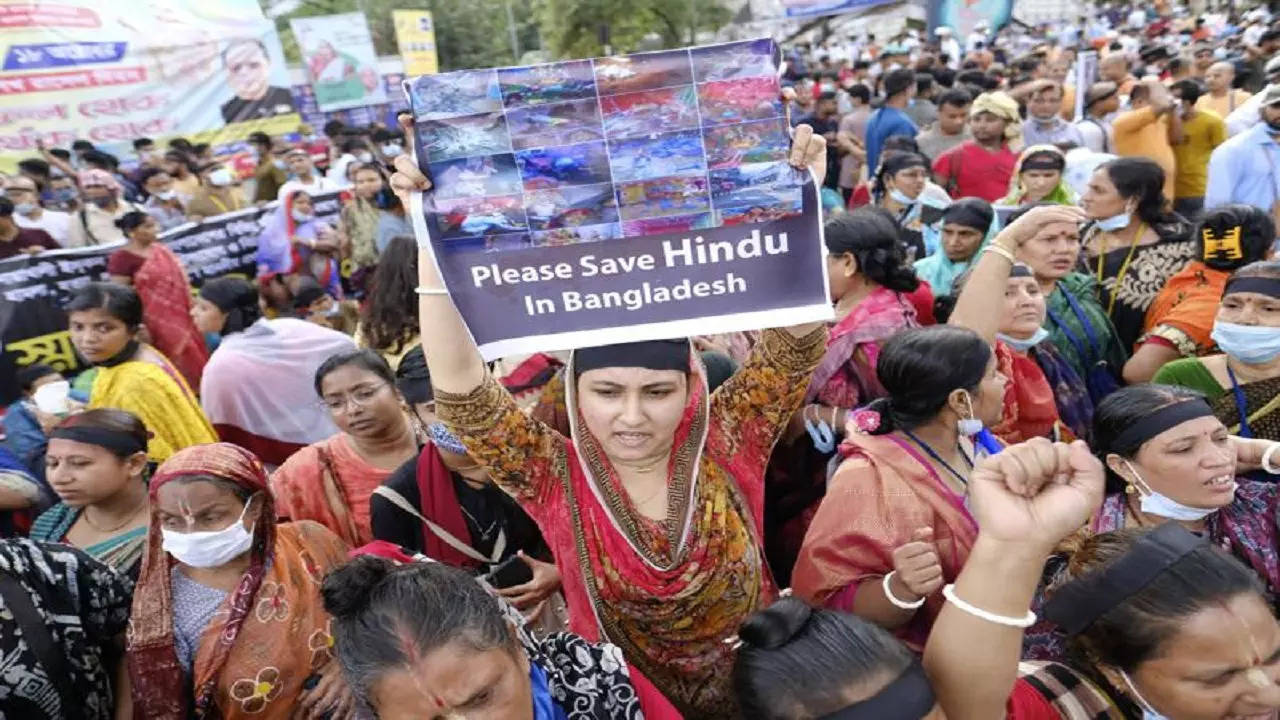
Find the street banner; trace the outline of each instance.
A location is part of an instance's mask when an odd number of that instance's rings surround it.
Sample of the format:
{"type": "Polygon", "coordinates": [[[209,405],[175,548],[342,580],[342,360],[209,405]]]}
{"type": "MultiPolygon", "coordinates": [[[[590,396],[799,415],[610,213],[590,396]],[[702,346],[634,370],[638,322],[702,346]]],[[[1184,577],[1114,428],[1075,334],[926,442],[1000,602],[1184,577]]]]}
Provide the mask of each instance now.
{"type": "Polygon", "coordinates": [[[929,0],[927,7],[928,25],[931,31],[941,26],[950,27],[962,41],[970,34],[979,23],[985,23],[991,34],[1008,24],[1012,20],[1013,0],[929,0]]]}
{"type": "Polygon", "coordinates": [[[879,5],[884,5],[897,2],[900,0],[781,0],[781,4],[786,17],[814,17],[847,13],[862,10],[879,5]]]}
{"type": "Polygon", "coordinates": [[[433,181],[433,190],[414,199],[412,215],[419,238],[426,237],[451,296],[485,357],[686,335],[727,332],[829,319],[832,313],[827,291],[820,204],[811,174],[788,165],[790,130],[780,97],[778,47],[769,39],[669,51],[415,77],[405,82],[415,120],[415,149],[420,166],[433,181]]]}
{"type": "Polygon", "coordinates": [[[397,43],[404,67],[404,73],[409,76],[413,76],[438,73],[439,69],[432,12],[423,10],[394,10],[392,14],[396,35],[397,43]]]}
{"type": "Polygon", "coordinates": [[[296,130],[299,121],[289,89],[288,74],[274,25],[264,17],[257,0],[169,0],[163,3],[103,2],[99,0],[60,0],[56,2],[0,2],[0,47],[4,51],[0,74],[0,170],[11,171],[18,160],[36,155],[40,141],[49,146],[66,147],[74,140],[86,140],[123,158],[132,154],[131,139],[148,136],[162,143],[168,136],[181,135],[195,142],[220,143],[242,139],[255,129],[277,134],[296,130]]]}
{"type": "MultiPolygon", "coordinates": [[[[107,257],[124,243],[96,247],[61,250],[0,260],[0,340],[4,351],[0,358],[0,404],[14,401],[18,391],[14,374],[19,367],[36,363],[45,363],[70,376],[85,367],[71,345],[64,306],[74,290],[90,282],[107,279],[107,257]]],[[[158,240],[166,244],[181,260],[195,289],[217,276],[238,275],[251,279],[257,274],[255,258],[260,233],[277,208],[275,203],[261,208],[251,208],[180,226],[160,235],[158,240]]],[[[340,209],[339,192],[314,195],[317,217],[335,223],[340,209]]]]}
{"type": "Polygon", "coordinates": [[[305,72],[313,90],[319,110],[330,111],[360,106],[384,104],[388,101],[378,71],[377,57],[364,14],[357,13],[291,19],[290,24],[302,55],[305,72]]]}

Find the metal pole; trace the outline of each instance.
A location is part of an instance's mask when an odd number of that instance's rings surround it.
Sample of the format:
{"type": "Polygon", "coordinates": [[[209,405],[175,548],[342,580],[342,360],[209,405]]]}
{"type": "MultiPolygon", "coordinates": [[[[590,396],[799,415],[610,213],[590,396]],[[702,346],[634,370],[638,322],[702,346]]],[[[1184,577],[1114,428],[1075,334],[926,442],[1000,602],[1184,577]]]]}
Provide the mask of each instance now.
{"type": "Polygon", "coordinates": [[[510,42],[513,54],[514,61],[517,65],[520,61],[520,51],[519,44],[512,7],[511,0],[506,0],[505,6],[510,42]]]}

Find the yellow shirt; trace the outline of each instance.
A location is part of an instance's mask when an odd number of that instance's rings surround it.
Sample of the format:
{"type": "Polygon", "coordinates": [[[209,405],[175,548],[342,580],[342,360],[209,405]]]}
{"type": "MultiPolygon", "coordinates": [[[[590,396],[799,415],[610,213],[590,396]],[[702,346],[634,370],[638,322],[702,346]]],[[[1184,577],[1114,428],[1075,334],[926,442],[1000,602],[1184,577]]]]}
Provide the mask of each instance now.
{"type": "Polygon", "coordinates": [[[1207,167],[1212,151],[1226,140],[1226,131],[1225,124],[1220,116],[1210,111],[1198,110],[1192,118],[1183,120],[1183,142],[1173,147],[1177,168],[1174,198],[1202,197],[1205,193],[1207,182],[1207,167]]]}
{"type": "Polygon", "coordinates": [[[1165,172],[1164,194],[1166,198],[1173,198],[1176,163],[1173,151],[1168,140],[1168,129],[1167,118],[1157,116],[1149,106],[1144,108],[1120,113],[1115,119],[1112,124],[1114,134],[1113,143],[1116,154],[1127,157],[1146,157],[1158,163],[1165,172]]]}
{"type": "Polygon", "coordinates": [[[1197,101],[1195,107],[1199,110],[1208,110],[1214,112],[1221,118],[1225,119],[1232,111],[1245,103],[1252,96],[1248,91],[1241,89],[1233,89],[1221,98],[1217,98],[1207,93],[1201,96],[1197,101]]]}

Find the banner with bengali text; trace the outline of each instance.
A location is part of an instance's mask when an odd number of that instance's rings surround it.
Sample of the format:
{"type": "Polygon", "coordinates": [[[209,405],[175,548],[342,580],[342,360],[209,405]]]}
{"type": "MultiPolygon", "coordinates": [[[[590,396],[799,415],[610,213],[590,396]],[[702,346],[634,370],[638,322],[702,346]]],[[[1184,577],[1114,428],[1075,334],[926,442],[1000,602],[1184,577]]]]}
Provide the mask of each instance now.
{"type": "MultiPolygon", "coordinates": [[[[0,342],[4,351],[0,356],[0,403],[6,404],[16,399],[17,388],[14,374],[19,367],[35,363],[45,363],[70,376],[85,368],[71,345],[66,316],[62,309],[74,290],[92,281],[106,280],[107,257],[123,243],[97,247],[61,250],[0,260],[0,342]]],[[[253,208],[205,219],[202,223],[184,225],[162,234],[159,239],[178,255],[188,273],[193,287],[198,289],[205,281],[230,274],[254,278],[258,237],[278,206],[274,203],[261,208],[253,208]]],[[[340,193],[317,194],[314,199],[318,218],[334,223],[341,207],[340,193]]]]}
{"type": "Polygon", "coordinates": [[[19,159],[35,155],[38,143],[66,148],[73,140],[86,140],[123,158],[131,154],[130,140],[146,136],[161,141],[173,134],[215,144],[240,139],[259,129],[275,134],[295,130],[298,123],[280,43],[274,25],[264,17],[257,0],[138,0],[134,2],[103,2],[99,0],[20,1],[0,0],[0,48],[4,48],[0,75],[0,170],[10,170],[19,159]]]}

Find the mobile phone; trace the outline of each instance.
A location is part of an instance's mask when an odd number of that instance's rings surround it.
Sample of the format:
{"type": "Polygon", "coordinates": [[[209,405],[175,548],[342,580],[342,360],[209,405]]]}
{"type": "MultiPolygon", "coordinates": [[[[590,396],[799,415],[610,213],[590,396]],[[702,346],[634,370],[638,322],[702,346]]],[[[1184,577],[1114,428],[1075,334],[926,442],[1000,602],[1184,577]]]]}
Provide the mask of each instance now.
{"type": "Polygon", "coordinates": [[[495,589],[503,589],[527,583],[533,579],[532,569],[520,556],[515,555],[500,564],[484,577],[495,589]]]}

